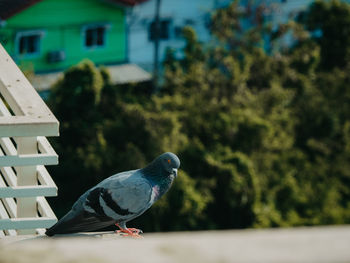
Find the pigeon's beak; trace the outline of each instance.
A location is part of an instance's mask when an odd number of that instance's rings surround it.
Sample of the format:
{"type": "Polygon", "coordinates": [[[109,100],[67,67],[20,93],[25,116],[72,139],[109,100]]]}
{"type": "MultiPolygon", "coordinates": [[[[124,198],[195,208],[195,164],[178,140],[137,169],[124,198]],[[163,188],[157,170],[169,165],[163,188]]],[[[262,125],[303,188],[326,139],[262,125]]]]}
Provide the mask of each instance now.
{"type": "Polygon", "coordinates": [[[173,172],[175,179],[177,176],[177,169],[175,168],[173,168],[173,172]]]}

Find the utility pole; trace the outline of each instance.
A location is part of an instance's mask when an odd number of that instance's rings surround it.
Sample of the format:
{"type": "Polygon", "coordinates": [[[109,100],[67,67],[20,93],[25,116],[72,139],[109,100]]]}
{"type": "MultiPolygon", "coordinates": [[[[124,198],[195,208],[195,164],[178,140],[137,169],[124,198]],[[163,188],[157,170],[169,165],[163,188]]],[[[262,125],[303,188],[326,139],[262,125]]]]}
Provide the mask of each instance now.
{"type": "Polygon", "coordinates": [[[155,14],[154,23],[154,62],[153,81],[153,85],[154,91],[158,91],[159,67],[159,50],[160,30],[160,18],[159,20],[160,12],[160,8],[161,0],[156,0],[155,14]]]}

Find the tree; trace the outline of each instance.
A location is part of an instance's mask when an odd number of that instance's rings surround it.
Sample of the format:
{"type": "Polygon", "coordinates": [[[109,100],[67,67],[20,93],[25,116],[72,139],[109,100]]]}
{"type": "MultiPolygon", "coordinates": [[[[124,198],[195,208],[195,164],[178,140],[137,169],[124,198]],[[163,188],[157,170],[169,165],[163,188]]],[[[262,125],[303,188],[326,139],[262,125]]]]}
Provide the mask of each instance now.
{"type": "Polygon", "coordinates": [[[316,0],[307,11],[299,15],[298,21],[305,25],[307,30],[312,34],[312,38],[320,45],[321,51],[321,62],[320,67],[325,70],[330,70],[336,67],[343,68],[347,65],[350,58],[350,8],[349,4],[338,0],[324,1],[316,0]]]}
{"type": "MultiPolygon", "coordinates": [[[[164,96],[164,104],[176,111],[180,111],[183,129],[190,139],[183,152],[184,158],[198,165],[184,167],[188,174],[197,179],[198,188],[210,193],[211,200],[206,211],[208,224],[215,228],[275,226],[336,223],[349,221],[348,209],[349,205],[348,187],[343,188],[347,175],[334,167],[334,163],[347,167],[342,139],[348,117],[344,118],[349,102],[343,77],[348,75],[343,71],[319,72],[320,64],[327,58],[322,51],[322,45],[314,41],[312,32],[305,32],[299,24],[289,23],[288,27],[297,31],[298,38],[294,46],[289,50],[270,56],[259,44],[269,31],[262,30],[265,26],[257,27],[256,38],[250,38],[252,31],[243,32],[240,22],[245,11],[238,11],[237,0],[227,8],[220,10],[213,16],[212,32],[219,37],[215,48],[208,47],[203,53],[211,55],[197,61],[195,56],[188,56],[175,67],[167,67],[165,87],[171,86],[173,100],[164,96]],[[239,156],[251,168],[239,176],[236,159],[228,156],[239,156]],[[342,108],[336,106],[335,101],[341,102],[342,108]],[[250,195],[241,191],[249,188],[250,195]],[[176,107],[177,101],[182,101],[176,107]]],[[[187,45],[194,45],[193,41],[195,37],[187,35],[187,45]]]]}

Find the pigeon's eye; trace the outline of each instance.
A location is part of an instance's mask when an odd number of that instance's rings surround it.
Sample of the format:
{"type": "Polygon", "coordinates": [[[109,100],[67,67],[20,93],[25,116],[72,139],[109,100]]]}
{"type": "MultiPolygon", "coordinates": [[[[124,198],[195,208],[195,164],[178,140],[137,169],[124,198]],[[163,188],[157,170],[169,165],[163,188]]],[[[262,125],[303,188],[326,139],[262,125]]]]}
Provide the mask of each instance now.
{"type": "Polygon", "coordinates": [[[169,158],[167,161],[170,165],[171,161],[169,158]]]}

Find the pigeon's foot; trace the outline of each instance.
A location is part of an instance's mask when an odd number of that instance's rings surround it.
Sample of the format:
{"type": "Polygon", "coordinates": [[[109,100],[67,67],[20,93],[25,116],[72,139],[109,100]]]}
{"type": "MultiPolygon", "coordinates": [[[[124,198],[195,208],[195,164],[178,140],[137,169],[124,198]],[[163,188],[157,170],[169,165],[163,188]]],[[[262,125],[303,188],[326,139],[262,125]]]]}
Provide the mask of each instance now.
{"type": "Polygon", "coordinates": [[[134,228],[129,228],[127,229],[136,234],[141,234],[144,232],[140,229],[134,228]]]}
{"type": "Polygon", "coordinates": [[[136,238],[144,238],[139,234],[143,233],[143,231],[139,229],[133,228],[123,228],[118,224],[114,224],[121,230],[117,230],[116,233],[121,234],[125,237],[126,236],[130,236],[136,238]]]}
{"type": "Polygon", "coordinates": [[[122,235],[120,236],[127,237],[140,238],[144,238],[142,236],[136,233],[130,231],[126,231],[118,230],[115,232],[122,235]]]}

